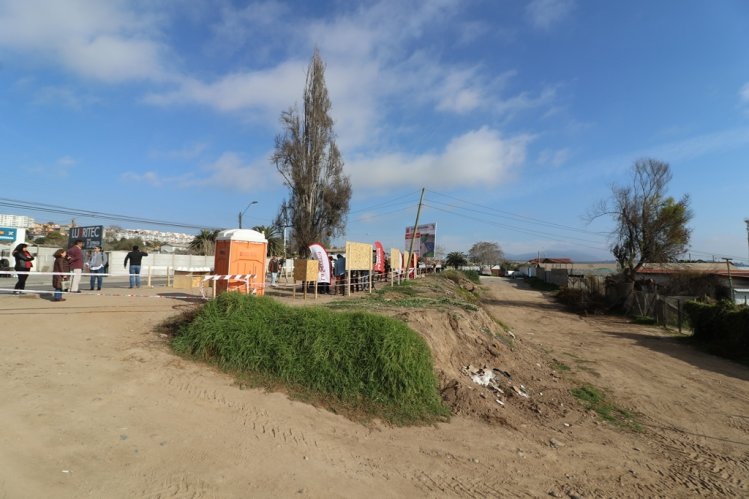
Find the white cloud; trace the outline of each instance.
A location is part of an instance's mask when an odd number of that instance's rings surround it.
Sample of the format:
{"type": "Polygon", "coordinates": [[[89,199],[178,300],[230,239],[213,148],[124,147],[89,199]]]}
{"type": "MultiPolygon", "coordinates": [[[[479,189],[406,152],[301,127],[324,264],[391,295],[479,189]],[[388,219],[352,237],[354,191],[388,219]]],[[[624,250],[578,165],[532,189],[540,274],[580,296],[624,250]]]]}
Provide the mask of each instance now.
{"type": "MultiPolygon", "coordinates": [[[[217,37],[233,37],[259,26],[270,31],[269,26],[283,31],[288,50],[298,54],[318,47],[326,64],[326,81],[333,106],[332,111],[339,144],[344,151],[378,142],[383,123],[392,109],[431,106],[440,112],[462,114],[478,111],[506,115],[550,103],[555,97],[554,89],[544,89],[537,95],[526,91],[507,98],[501,97],[507,81],[516,74],[512,70],[496,75],[486,74],[486,67],[442,63],[434,53],[411,50],[411,42],[423,36],[427,30],[460,29],[448,21],[462,5],[456,0],[442,0],[411,6],[386,0],[353,8],[336,16],[313,21],[282,15],[284,8],[272,2],[241,9],[226,7],[221,21],[213,27],[217,37]]],[[[194,77],[183,77],[171,90],[155,90],[146,95],[145,102],[157,105],[200,104],[222,112],[241,112],[245,116],[275,128],[281,111],[301,101],[308,60],[307,56],[289,59],[262,69],[239,70],[210,81],[194,77]]],[[[275,38],[267,43],[276,44],[275,38]]]]}
{"type": "Polygon", "coordinates": [[[526,147],[533,137],[522,135],[505,139],[495,130],[485,127],[470,131],[450,141],[443,152],[411,156],[400,153],[392,153],[370,158],[354,159],[347,164],[347,169],[351,174],[354,185],[365,188],[378,188],[411,185],[417,186],[428,185],[433,187],[496,186],[508,180],[512,175],[513,169],[523,164],[526,157],[526,147]]]}
{"type": "Polygon", "coordinates": [[[146,95],[144,101],[151,104],[162,105],[197,103],[209,106],[224,112],[231,112],[255,108],[263,112],[263,118],[267,118],[266,114],[271,113],[274,121],[278,119],[278,113],[300,99],[302,94],[302,83],[305,77],[307,61],[294,60],[285,62],[273,68],[265,70],[231,73],[211,83],[205,83],[193,78],[184,78],[176,90],[159,93],[153,92],[146,95]]]}
{"type": "Polygon", "coordinates": [[[151,159],[160,160],[191,160],[196,158],[202,154],[207,148],[207,144],[199,142],[185,146],[179,149],[171,150],[154,150],[150,151],[149,156],[151,159]]]}
{"type": "Polygon", "coordinates": [[[568,17],[574,8],[575,4],[574,0],[533,0],[526,6],[526,13],[532,26],[537,29],[544,30],[548,30],[568,17]]]}
{"type": "Polygon", "coordinates": [[[742,102],[747,103],[749,103],[749,82],[747,82],[741,89],[739,93],[740,98],[742,102]]]}
{"type": "Polygon", "coordinates": [[[63,156],[57,160],[57,164],[61,166],[68,167],[75,165],[77,162],[75,159],[69,156],[63,156]]]}
{"type": "Polygon", "coordinates": [[[510,98],[498,100],[495,105],[496,112],[501,115],[509,115],[535,108],[551,105],[556,97],[556,88],[552,87],[547,87],[535,96],[528,92],[522,92],[510,98]]]}
{"type": "Polygon", "coordinates": [[[281,182],[276,175],[270,174],[271,168],[265,160],[259,160],[253,163],[245,163],[239,154],[232,152],[226,152],[215,161],[201,167],[198,171],[190,172],[174,176],[164,176],[153,170],[141,173],[130,171],[124,173],[120,176],[125,181],[141,183],[145,183],[154,187],[174,187],[183,188],[208,186],[235,190],[241,192],[252,192],[281,182]]]}
{"type": "Polygon", "coordinates": [[[568,148],[561,148],[563,149],[553,150],[547,149],[540,151],[538,159],[538,163],[545,166],[558,167],[567,162],[570,156],[571,152],[568,148]]]}
{"type": "Polygon", "coordinates": [[[122,174],[121,179],[125,181],[139,183],[144,183],[156,187],[160,187],[168,183],[171,179],[165,177],[153,170],[140,173],[129,171],[122,174]]]}
{"type": "Polygon", "coordinates": [[[272,184],[280,182],[271,167],[266,160],[260,160],[253,163],[245,163],[237,153],[228,152],[220,156],[216,161],[201,168],[205,172],[205,176],[193,178],[185,185],[203,185],[234,189],[241,192],[257,191],[272,184]],[[275,178],[275,182],[270,181],[275,178]]]}
{"type": "Polygon", "coordinates": [[[121,1],[100,2],[95,0],[68,0],[64,2],[53,0],[6,0],[0,8],[0,47],[23,54],[29,54],[65,68],[81,76],[109,82],[119,82],[129,80],[160,79],[166,76],[163,64],[168,49],[158,40],[154,19],[149,14],[132,10],[132,4],[121,1]]]}

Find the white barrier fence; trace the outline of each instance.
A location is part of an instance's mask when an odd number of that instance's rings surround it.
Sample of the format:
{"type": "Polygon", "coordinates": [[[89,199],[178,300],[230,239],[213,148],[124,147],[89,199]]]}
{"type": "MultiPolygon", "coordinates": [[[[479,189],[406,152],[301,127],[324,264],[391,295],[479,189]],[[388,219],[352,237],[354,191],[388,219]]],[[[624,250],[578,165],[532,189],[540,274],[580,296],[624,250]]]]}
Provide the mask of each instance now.
{"type": "MultiPolygon", "coordinates": [[[[167,275],[167,269],[191,269],[204,268],[209,271],[214,265],[215,258],[212,254],[207,256],[193,255],[182,255],[163,253],[151,253],[142,259],[142,273],[146,275],[146,269],[150,268],[151,275],[163,277],[167,275]]],[[[35,256],[31,270],[33,274],[53,271],[54,253],[58,248],[37,247],[30,246],[31,253],[35,256]]],[[[105,251],[108,258],[110,275],[117,276],[123,276],[128,275],[128,269],[124,267],[124,259],[129,251],[105,251]]],[[[14,258],[6,257],[12,270],[14,263],[14,258]]]]}

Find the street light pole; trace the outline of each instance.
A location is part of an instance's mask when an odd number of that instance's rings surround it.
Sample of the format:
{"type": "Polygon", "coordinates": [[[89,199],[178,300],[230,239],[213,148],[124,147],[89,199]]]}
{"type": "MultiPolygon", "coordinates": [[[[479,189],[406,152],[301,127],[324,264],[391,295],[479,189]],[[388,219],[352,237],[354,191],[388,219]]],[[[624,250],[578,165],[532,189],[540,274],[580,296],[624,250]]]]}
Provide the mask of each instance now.
{"type": "Polygon", "coordinates": [[[239,228],[241,229],[242,227],[242,221],[244,213],[249,209],[249,207],[253,205],[258,203],[258,201],[251,201],[243,211],[239,212],[238,219],[239,228]]]}

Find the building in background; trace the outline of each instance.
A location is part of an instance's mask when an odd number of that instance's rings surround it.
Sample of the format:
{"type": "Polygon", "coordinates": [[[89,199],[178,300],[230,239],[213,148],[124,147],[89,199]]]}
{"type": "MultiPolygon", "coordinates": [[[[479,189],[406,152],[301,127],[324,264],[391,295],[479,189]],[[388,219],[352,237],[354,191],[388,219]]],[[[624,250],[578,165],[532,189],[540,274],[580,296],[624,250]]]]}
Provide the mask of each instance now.
{"type": "Polygon", "coordinates": [[[35,223],[33,218],[27,216],[15,215],[0,214],[0,226],[4,227],[19,228],[24,228],[24,229],[32,227],[35,223]]]}
{"type": "Polygon", "coordinates": [[[175,248],[184,249],[190,245],[195,236],[190,234],[141,229],[119,229],[115,231],[107,231],[107,237],[117,239],[130,239],[139,238],[145,242],[154,242],[167,243],[175,248]]]}

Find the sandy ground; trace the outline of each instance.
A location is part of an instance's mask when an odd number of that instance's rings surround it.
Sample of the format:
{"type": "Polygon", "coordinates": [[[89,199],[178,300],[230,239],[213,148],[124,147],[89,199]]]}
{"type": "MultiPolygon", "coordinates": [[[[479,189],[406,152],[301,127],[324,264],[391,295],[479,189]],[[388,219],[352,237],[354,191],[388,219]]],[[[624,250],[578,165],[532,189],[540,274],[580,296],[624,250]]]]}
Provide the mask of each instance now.
{"type": "Polygon", "coordinates": [[[0,498],[54,497],[389,497],[628,496],[749,495],[749,368],[694,351],[656,329],[630,325],[616,318],[583,318],[560,311],[545,295],[504,279],[488,279],[483,293],[490,312],[512,328],[520,341],[571,367],[568,378],[606,388],[622,406],[641,412],[644,430],[638,434],[611,427],[581,410],[506,426],[490,425],[469,417],[453,417],[450,422],[427,427],[393,428],[376,423],[366,426],[275,393],[239,388],[229,375],[175,356],[153,326],[190,304],[173,293],[142,289],[130,296],[80,294],[61,304],[34,297],[0,295],[0,498]]]}

